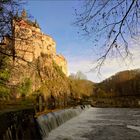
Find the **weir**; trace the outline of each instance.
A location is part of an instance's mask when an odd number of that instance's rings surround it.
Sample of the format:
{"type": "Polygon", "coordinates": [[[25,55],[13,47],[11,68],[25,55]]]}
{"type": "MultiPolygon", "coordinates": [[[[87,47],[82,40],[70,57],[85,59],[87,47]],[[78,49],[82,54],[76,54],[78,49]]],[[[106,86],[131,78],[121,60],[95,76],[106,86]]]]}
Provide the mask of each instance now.
{"type": "Polygon", "coordinates": [[[56,128],[67,121],[74,117],[78,115],[83,111],[91,107],[89,106],[91,105],[85,105],[83,106],[78,106],[74,108],[71,108],[58,111],[49,113],[47,114],[40,115],[37,119],[37,121],[40,127],[40,132],[43,140],[44,139],[47,137],[48,137],[49,133],[52,130],[56,128]]]}
{"type": "Polygon", "coordinates": [[[35,116],[35,112],[33,108],[28,109],[24,109],[16,111],[11,111],[0,114],[0,140],[39,140],[44,139],[48,137],[50,131],[56,128],[67,121],[74,117],[78,115],[83,111],[91,107],[89,106],[91,105],[81,105],[83,106],[79,106],[67,109],[61,110],[54,112],[49,112],[51,113],[41,115],[36,118],[33,116],[35,116]]]}

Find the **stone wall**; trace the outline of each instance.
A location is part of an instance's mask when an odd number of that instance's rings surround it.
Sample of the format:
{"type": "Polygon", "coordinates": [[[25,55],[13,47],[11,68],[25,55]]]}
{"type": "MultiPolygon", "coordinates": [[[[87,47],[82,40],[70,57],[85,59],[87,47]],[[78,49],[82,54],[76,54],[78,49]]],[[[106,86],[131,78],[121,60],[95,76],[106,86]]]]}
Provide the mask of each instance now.
{"type": "Polygon", "coordinates": [[[33,108],[24,109],[12,111],[5,112],[1,113],[0,111],[0,140],[41,140],[41,135],[39,131],[39,126],[37,124],[36,120],[34,116],[35,116],[35,112],[33,108]]]}

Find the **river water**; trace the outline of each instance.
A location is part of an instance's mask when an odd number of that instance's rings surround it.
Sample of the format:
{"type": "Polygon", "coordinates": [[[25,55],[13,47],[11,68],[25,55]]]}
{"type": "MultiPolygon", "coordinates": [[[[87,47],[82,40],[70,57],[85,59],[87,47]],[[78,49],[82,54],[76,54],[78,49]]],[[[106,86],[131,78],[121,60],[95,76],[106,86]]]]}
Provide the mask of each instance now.
{"type": "Polygon", "coordinates": [[[49,137],[45,138],[45,140],[140,140],[140,109],[119,108],[118,108],[91,108],[83,112],[78,116],[73,118],[57,128],[53,130],[49,133],[49,137]]]}

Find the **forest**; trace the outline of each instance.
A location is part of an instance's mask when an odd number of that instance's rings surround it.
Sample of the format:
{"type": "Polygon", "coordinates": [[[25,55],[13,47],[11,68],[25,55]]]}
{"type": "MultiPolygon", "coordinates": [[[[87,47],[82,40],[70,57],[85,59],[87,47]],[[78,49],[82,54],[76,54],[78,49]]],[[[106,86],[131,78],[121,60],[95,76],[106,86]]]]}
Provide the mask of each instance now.
{"type": "Polygon", "coordinates": [[[110,101],[112,105],[113,104],[119,106],[123,106],[123,102],[125,105],[126,106],[137,106],[139,104],[140,96],[140,69],[136,69],[134,70],[128,70],[119,72],[112,76],[97,84],[96,85],[94,90],[93,97],[98,100],[98,99],[105,100],[101,102],[104,102],[109,103],[110,101]]]}

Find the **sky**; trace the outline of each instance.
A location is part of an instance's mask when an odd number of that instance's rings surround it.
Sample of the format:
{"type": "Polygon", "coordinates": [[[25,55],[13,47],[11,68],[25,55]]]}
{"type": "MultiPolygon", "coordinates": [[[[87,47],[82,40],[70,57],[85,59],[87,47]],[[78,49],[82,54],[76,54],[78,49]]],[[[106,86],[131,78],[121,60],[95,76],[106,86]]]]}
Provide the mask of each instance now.
{"type": "Polygon", "coordinates": [[[131,51],[133,55],[134,56],[130,59],[126,60],[126,62],[122,64],[122,59],[120,58],[115,59],[109,58],[101,69],[100,75],[99,75],[94,71],[90,71],[94,66],[94,62],[96,61],[97,57],[96,53],[98,53],[97,48],[93,48],[93,45],[91,41],[81,36],[76,32],[78,32],[78,28],[73,25],[74,22],[76,18],[74,13],[74,9],[79,7],[81,3],[77,0],[28,0],[28,2],[25,8],[29,14],[30,13],[33,17],[35,19],[36,19],[40,26],[43,33],[50,35],[56,42],[56,49],[58,54],[63,54],[67,60],[68,64],[69,73],[75,73],[80,70],[81,71],[85,74],[86,74],[88,79],[94,82],[99,82],[118,72],[118,71],[122,71],[127,69],[131,69],[140,68],[140,53],[139,44],[135,44],[137,43],[132,41],[131,39],[130,42],[133,47],[131,47],[131,51]]]}

